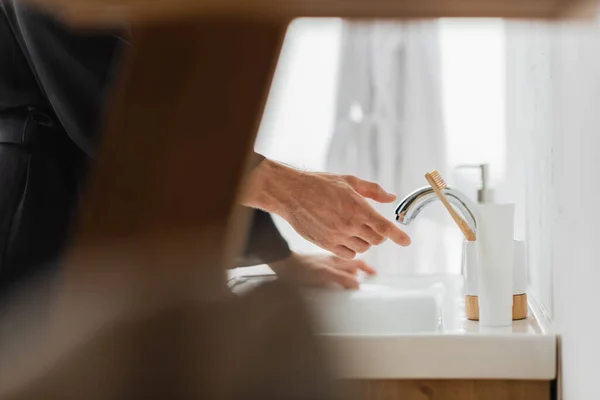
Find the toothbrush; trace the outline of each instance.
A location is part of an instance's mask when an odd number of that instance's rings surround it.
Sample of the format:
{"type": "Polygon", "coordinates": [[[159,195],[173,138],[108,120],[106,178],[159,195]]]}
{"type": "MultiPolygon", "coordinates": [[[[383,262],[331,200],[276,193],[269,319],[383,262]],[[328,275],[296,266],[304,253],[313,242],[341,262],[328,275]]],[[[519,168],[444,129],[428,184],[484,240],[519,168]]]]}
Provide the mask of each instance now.
{"type": "Polygon", "coordinates": [[[452,217],[461,230],[467,241],[476,241],[476,235],[465,220],[464,220],[450,204],[442,190],[447,187],[446,183],[437,170],[433,170],[425,175],[425,177],[452,217]]]}

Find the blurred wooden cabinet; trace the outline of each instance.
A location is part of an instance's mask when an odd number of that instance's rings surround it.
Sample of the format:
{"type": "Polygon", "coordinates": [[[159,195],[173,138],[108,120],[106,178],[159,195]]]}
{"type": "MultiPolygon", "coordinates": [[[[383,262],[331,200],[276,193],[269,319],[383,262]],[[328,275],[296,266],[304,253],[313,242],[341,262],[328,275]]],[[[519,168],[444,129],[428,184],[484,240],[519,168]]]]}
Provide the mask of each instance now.
{"type": "Polygon", "coordinates": [[[47,0],[30,0],[51,8],[65,19],[77,24],[96,25],[158,21],[175,21],[181,18],[187,19],[194,16],[228,16],[288,20],[299,17],[393,18],[468,17],[541,18],[554,18],[574,16],[593,16],[596,5],[596,0],[402,0],[262,0],[258,1],[236,0],[47,0]]]}
{"type": "Polygon", "coordinates": [[[388,380],[374,381],[366,380],[364,381],[349,381],[342,383],[343,397],[347,399],[360,400],[551,400],[551,382],[543,381],[518,381],[496,380],[388,380]]]}
{"type": "MultiPolygon", "coordinates": [[[[307,16],[370,18],[477,17],[550,18],[572,15],[593,16],[596,1],[586,0],[29,0],[79,27],[131,27],[133,38],[98,153],[98,160],[82,214],[80,228],[68,261],[66,288],[71,291],[48,318],[48,325],[78,326],[82,323],[66,316],[77,296],[97,294],[90,304],[110,293],[112,306],[127,308],[137,304],[155,304],[157,309],[177,298],[180,303],[205,304],[210,310],[203,313],[176,313],[168,320],[178,328],[212,323],[227,315],[212,312],[211,302],[225,287],[224,271],[244,242],[246,217],[233,211],[240,182],[244,176],[286,27],[293,18],[307,16]],[[51,318],[61,314],[60,324],[51,318]]],[[[208,369],[193,377],[185,364],[160,347],[176,341],[178,349],[193,348],[196,356],[210,355],[217,361],[226,343],[214,346],[183,333],[176,335],[158,319],[145,325],[129,324],[118,356],[130,351],[131,368],[148,368],[148,351],[173,363],[160,367],[167,372],[161,381],[126,381],[122,377],[108,398],[124,398],[133,385],[147,385],[147,393],[152,393],[153,385],[169,389],[179,381],[205,383],[215,378],[208,369]],[[147,342],[137,344],[137,337],[147,337],[147,342]],[[144,335],[150,330],[155,336],[144,335]]],[[[353,393],[364,399],[428,399],[547,400],[550,386],[544,383],[482,382],[395,382],[355,382],[353,393]]],[[[92,398],[97,388],[95,368],[114,372],[111,365],[88,363],[85,358],[70,367],[90,380],[81,380],[76,394],[56,398],[92,398]]],[[[68,374],[57,374],[51,385],[36,381],[36,369],[22,363],[19,370],[8,369],[43,393],[57,385],[67,391],[71,388],[68,374]]],[[[68,342],[37,342],[70,361],[68,342]]],[[[101,347],[79,349],[80,354],[92,353],[102,358],[101,347]]],[[[253,305],[274,305],[267,296],[253,305]]],[[[284,366],[285,358],[273,358],[277,362],[284,366]]],[[[263,340],[261,347],[268,350],[269,343],[263,340]]],[[[16,339],[15,346],[27,346],[16,339]]],[[[78,307],[88,303],[78,300],[78,307]]],[[[106,339],[111,346],[115,339],[106,339]]]]}

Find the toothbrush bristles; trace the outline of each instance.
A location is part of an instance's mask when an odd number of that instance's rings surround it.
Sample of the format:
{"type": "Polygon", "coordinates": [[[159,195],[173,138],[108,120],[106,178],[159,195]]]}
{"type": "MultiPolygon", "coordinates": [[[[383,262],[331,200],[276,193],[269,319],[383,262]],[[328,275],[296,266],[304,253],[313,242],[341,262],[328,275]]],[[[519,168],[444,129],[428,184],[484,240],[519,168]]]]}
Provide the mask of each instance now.
{"type": "Polygon", "coordinates": [[[431,177],[438,187],[440,189],[442,189],[446,187],[446,183],[442,177],[437,170],[433,170],[430,174],[431,177]]]}

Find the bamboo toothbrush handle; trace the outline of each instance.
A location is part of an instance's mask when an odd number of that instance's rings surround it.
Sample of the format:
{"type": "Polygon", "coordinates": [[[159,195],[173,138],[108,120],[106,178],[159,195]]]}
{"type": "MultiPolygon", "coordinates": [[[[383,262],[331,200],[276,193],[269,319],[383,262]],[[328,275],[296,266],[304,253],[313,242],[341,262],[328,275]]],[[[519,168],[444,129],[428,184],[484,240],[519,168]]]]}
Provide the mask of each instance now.
{"type": "Polygon", "coordinates": [[[476,235],[465,220],[461,217],[451,205],[447,199],[444,193],[438,188],[436,183],[432,179],[428,174],[426,178],[430,184],[434,191],[438,196],[451,216],[462,232],[465,237],[467,241],[476,241],[476,235]]]}

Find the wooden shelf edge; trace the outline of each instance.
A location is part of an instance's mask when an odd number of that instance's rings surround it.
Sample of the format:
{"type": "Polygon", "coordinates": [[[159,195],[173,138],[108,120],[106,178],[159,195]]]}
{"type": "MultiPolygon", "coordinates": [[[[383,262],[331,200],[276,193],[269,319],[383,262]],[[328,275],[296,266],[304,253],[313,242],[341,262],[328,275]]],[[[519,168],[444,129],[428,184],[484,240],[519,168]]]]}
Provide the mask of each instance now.
{"type": "Polygon", "coordinates": [[[134,23],[149,23],[166,22],[194,18],[219,18],[226,17],[287,20],[302,17],[385,18],[407,18],[414,19],[448,17],[488,17],[518,19],[540,19],[553,20],[565,18],[591,19],[596,16],[597,0],[456,0],[452,1],[440,0],[370,0],[366,1],[346,0],[290,0],[282,1],[208,0],[192,2],[185,0],[156,0],[151,2],[143,0],[124,0],[119,2],[107,0],[27,0],[53,12],[70,24],[93,27],[103,27],[134,23]]]}

